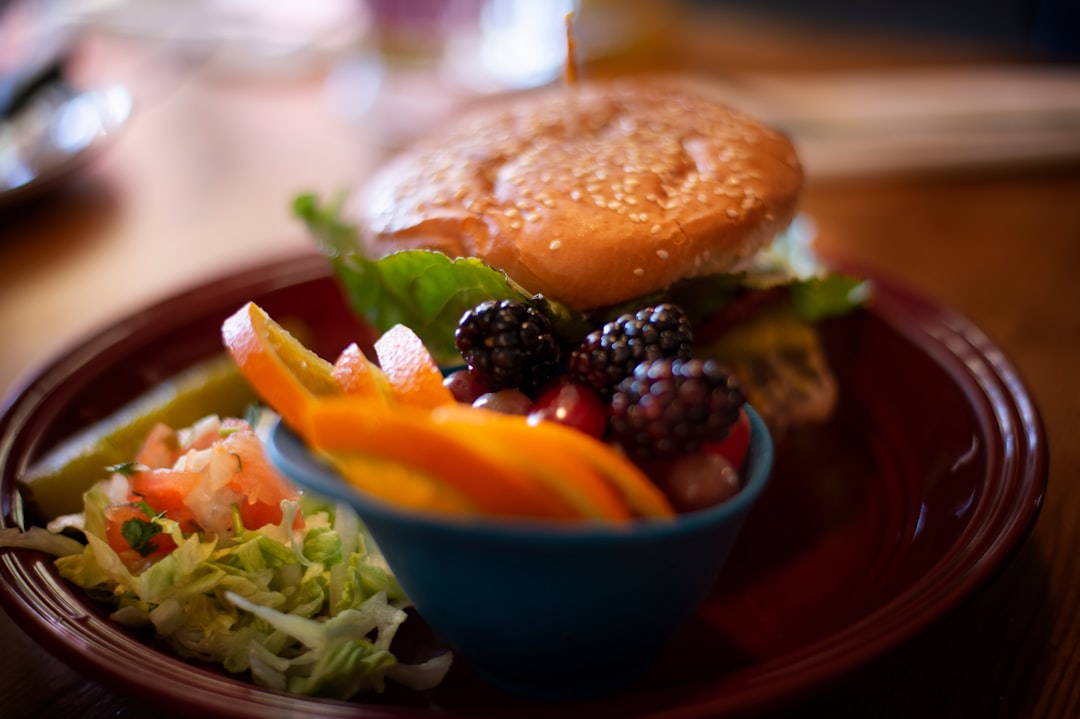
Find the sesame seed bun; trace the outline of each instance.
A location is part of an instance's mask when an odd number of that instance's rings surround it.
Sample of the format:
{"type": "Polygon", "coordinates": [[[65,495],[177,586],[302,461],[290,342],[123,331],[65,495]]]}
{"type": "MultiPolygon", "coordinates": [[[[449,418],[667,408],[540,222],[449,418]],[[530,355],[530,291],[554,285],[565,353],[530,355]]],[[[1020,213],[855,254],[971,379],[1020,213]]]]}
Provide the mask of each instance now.
{"type": "Polygon", "coordinates": [[[790,140],[756,120],[683,85],[655,80],[621,80],[549,88],[467,117],[409,149],[378,171],[358,196],[355,211],[370,255],[379,257],[400,249],[421,248],[439,250],[453,257],[478,256],[533,293],[539,293],[581,311],[628,301],[684,278],[735,270],[791,222],[803,179],[802,169],[790,140]]]}

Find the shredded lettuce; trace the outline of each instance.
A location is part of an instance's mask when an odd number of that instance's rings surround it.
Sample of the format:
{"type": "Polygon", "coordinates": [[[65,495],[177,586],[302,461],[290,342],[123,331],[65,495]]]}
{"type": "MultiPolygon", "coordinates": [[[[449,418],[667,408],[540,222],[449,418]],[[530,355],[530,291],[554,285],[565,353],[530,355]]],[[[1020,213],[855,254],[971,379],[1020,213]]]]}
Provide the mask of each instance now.
{"type": "Polygon", "coordinates": [[[31,527],[26,533],[15,527],[0,529],[0,547],[34,549],[58,557],[68,556],[81,554],[84,548],[83,544],[67,536],[53,533],[41,527],[31,527]]]}
{"type": "Polygon", "coordinates": [[[290,692],[346,700],[363,691],[383,691],[387,678],[421,691],[439,684],[453,660],[448,652],[417,664],[402,664],[391,651],[391,640],[406,617],[407,599],[354,511],[344,504],[331,504],[306,495],[300,501],[283,500],[283,522],[256,529],[244,528],[236,517],[237,531],[232,539],[183,534],[175,521],[156,519],[178,548],[137,575],[129,570],[104,537],[104,511],[111,502],[110,482],[104,480],[84,494],[84,514],[57,519],[50,528],[8,529],[0,530],[0,546],[35,549],[55,556],[59,575],[113,606],[112,619],[125,626],[153,631],[183,657],[221,665],[231,673],[248,673],[258,685],[290,692]],[[59,532],[81,527],[86,544],[59,532]],[[305,529],[293,530],[294,517],[303,509],[305,529]]]}

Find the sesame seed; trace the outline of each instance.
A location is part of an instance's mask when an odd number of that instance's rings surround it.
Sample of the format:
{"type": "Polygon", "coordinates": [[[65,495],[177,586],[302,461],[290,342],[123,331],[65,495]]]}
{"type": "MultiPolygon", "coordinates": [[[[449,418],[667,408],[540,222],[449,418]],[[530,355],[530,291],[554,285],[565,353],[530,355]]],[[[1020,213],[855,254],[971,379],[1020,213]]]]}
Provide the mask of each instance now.
{"type": "Polygon", "coordinates": [[[665,260],[669,258],[669,251],[662,249],[658,249],[656,252],[657,257],[662,260],[665,260]]]}
{"type": "Polygon", "coordinates": [[[530,222],[538,222],[541,218],[540,214],[534,212],[527,215],[525,219],[530,222]]]}
{"type": "Polygon", "coordinates": [[[549,248],[551,251],[555,251],[561,248],[562,244],[562,240],[554,240],[549,244],[549,248]]]}
{"type": "Polygon", "coordinates": [[[523,224],[519,221],[515,221],[510,223],[510,228],[516,230],[521,229],[522,225],[523,224]]]}
{"type": "Polygon", "coordinates": [[[654,224],[650,229],[650,233],[653,234],[658,234],[661,230],[661,225],[657,224],[654,224]]]}
{"type": "Polygon", "coordinates": [[[639,267],[633,270],[633,274],[637,277],[644,277],[645,275],[645,271],[644,269],[639,267]]]}
{"type": "Polygon", "coordinates": [[[726,214],[729,218],[734,219],[738,218],[739,212],[733,208],[729,208],[726,210],[726,214]]]}

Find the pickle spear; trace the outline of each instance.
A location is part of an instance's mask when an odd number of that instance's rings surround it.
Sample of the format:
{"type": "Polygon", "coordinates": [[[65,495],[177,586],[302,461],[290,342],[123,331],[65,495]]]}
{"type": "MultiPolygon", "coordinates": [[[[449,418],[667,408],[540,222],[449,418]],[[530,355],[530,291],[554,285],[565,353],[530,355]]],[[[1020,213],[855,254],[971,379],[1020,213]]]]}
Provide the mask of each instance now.
{"type": "Polygon", "coordinates": [[[137,397],[110,415],[85,428],[54,447],[18,478],[28,508],[46,521],[57,516],[82,511],[82,494],[96,482],[109,476],[108,467],[132,460],[151,428],[159,422],[175,428],[187,427],[205,415],[240,416],[258,399],[229,356],[222,354],[192,366],[137,397]]]}

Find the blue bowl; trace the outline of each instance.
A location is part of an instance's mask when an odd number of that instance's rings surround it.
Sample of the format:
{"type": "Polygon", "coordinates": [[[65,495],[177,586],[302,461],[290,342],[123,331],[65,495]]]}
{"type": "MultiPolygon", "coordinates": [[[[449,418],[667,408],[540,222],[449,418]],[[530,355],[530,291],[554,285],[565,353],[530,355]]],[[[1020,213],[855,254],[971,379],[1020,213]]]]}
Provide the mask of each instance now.
{"type": "Polygon", "coordinates": [[[612,693],[634,682],[649,670],[666,643],[688,622],[712,589],[747,516],[767,484],[773,460],[773,443],[760,417],[750,409],[751,442],[741,491],[723,505],[670,519],[638,520],[624,526],[589,523],[567,524],[482,517],[464,518],[406,511],[354,488],[320,460],[283,423],[275,426],[266,443],[271,461],[300,487],[352,505],[367,526],[410,600],[433,632],[479,675],[500,689],[528,698],[553,701],[586,699],[612,693]]]}

